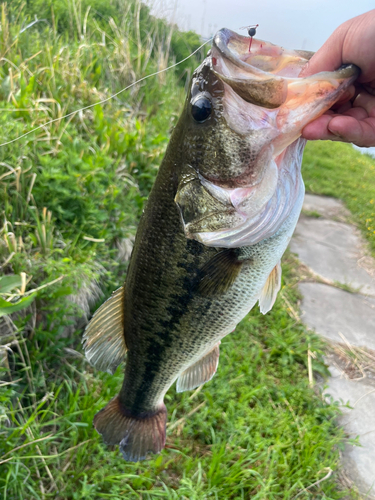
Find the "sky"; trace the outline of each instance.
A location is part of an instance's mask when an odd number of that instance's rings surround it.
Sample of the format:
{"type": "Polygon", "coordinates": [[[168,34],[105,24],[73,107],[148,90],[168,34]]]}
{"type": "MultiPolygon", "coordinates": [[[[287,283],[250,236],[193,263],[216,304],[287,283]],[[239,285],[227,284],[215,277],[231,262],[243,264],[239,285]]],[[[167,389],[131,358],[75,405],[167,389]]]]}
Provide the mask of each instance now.
{"type": "Polygon", "coordinates": [[[229,28],[247,36],[247,31],[238,29],[247,25],[259,24],[256,37],[288,48],[303,49],[316,51],[336,28],[343,22],[375,7],[375,0],[228,0],[154,0],[153,13],[159,17],[164,17],[177,23],[181,29],[187,30],[192,29],[207,38],[211,36],[219,29],[223,27],[229,28]]]}

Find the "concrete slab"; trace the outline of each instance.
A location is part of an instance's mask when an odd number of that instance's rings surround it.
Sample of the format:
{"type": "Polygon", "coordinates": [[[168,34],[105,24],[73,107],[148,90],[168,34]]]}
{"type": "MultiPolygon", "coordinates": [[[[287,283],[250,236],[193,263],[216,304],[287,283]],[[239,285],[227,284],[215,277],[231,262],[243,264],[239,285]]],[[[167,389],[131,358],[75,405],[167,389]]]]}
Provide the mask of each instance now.
{"type": "MultiPolygon", "coordinates": [[[[340,332],[351,345],[375,350],[375,261],[366,251],[366,246],[358,230],[347,222],[351,216],[340,201],[330,198],[307,195],[304,204],[305,215],[301,216],[291,243],[291,250],[297,254],[300,260],[314,272],[327,280],[337,282],[361,289],[360,293],[350,293],[326,284],[314,282],[300,282],[299,288],[303,296],[301,307],[303,322],[310,328],[333,342],[344,343],[340,332]],[[309,214],[320,213],[322,217],[307,216],[309,214]]],[[[359,436],[360,447],[347,445],[342,456],[342,469],[346,477],[353,481],[360,493],[361,498],[375,500],[375,388],[374,369],[365,377],[359,380],[350,379],[348,373],[351,373],[348,366],[342,372],[333,365],[340,367],[339,359],[333,354],[329,358],[333,364],[329,367],[331,374],[326,392],[342,404],[349,402],[353,409],[343,408],[341,423],[350,437],[359,436]]]]}
{"type": "Polygon", "coordinates": [[[343,405],[349,403],[352,409],[341,406],[343,414],[339,421],[343,425],[350,438],[359,438],[359,442],[361,446],[346,445],[343,455],[344,472],[356,485],[363,498],[375,499],[375,384],[365,379],[360,382],[346,379],[342,377],[339,371],[334,367],[329,366],[331,377],[329,381],[329,387],[325,392],[326,397],[331,397],[336,401],[342,401],[343,405]]]}
{"type": "Polygon", "coordinates": [[[320,334],[330,340],[338,342],[344,342],[339,332],[341,332],[348,341],[348,342],[356,346],[365,346],[371,349],[375,350],[375,299],[365,297],[347,292],[331,286],[319,283],[300,283],[299,288],[303,296],[301,305],[302,315],[302,320],[308,327],[313,329],[320,334]]]}
{"type": "MultiPolygon", "coordinates": [[[[298,255],[299,259],[316,273],[330,280],[339,282],[355,288],[360,288],[361,293],[375,297],[375,280],[369,271],[372,267],[367,260],[373,261],[373,259],[365,253],[363,242],[358,230],[352,225],[327,219],[314,218],[301,215],[290,246],[291,250],[298,255]]],[[[375,262],[372,268],[375,269],[375,262]]]]}
{"type": "Polygon", "coordinates": [[[306,193],[303,206],[303,210],[310,213],[315,212],[326,218],[333,219],[333,220],[337,219],[341,220],[345,222],[350,217],[350,213],[341,200],[329,197],[319,196],[306,193]]]}

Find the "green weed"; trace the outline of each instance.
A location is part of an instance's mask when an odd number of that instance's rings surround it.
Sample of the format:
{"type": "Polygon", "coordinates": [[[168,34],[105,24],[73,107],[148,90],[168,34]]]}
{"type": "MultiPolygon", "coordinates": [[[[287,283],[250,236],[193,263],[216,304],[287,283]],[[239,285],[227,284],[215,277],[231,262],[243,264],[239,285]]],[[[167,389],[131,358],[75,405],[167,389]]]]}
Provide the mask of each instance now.
{"type": "Polygon", "coordinates": [[[302,214],[308,217],[316,218],[320,218],[322,216],[319,212],[315,211],[304,210],[303,208],[302,213],[302,214]]]}

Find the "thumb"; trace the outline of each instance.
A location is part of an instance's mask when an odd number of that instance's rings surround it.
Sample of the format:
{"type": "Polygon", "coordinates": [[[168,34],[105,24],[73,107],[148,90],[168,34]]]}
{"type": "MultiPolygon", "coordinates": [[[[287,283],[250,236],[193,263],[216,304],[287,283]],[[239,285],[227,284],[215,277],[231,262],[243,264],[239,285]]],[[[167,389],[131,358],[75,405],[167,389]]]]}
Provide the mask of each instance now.
{"type": "Polygon", "coordinates": [[[350,20],[339,26],[318,51],[314,54],[310,60],[304,67],[299,76],[301,77],[305,77],[324,71],[332,71],[338,69],[343,63],[342,54],[342,50],[346,34],[353,20],[350,20]]]}

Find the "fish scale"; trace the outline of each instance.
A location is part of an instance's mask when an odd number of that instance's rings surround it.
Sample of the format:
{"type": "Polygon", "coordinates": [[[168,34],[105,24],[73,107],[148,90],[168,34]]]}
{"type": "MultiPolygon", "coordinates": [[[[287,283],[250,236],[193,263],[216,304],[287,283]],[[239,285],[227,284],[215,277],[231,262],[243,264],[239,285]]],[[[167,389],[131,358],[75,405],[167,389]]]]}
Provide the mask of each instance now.
{"type": "Polygon", "coordinates": [[[253,41],[250,55],[248,51],[248,39],[223,28],[214,38],[212,51],[194,73],[183,111],[175,128],[139,224],[125,284],[95,313],[84,334],[86,356],[93,364],[112,373],[126,357],[124,382],[120,391],[94,418],[94,426],[108,445],[118,444],[125,460],[136,461],[146,458],[149,452],[158,453],[165,445],[167,411],[163,401],[167,391],[177,379],[177,391],[190,390],[210,380],[218,367],[220,340],[229,334],[258,301],[262,314],[271,309],[280,288],[281,270],[279,263],[295,228],[303,202],[304,188],[300,170],[304,141],[298,138],[304,125],[324,112],[337,100],[359,73],[354,66],[299,79],[298,74],[311,55],[282,49],[267,42],[253,41]]]}

